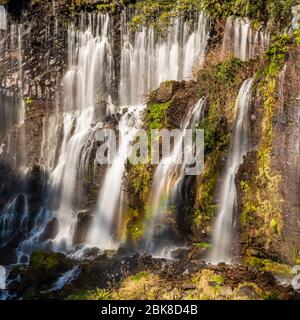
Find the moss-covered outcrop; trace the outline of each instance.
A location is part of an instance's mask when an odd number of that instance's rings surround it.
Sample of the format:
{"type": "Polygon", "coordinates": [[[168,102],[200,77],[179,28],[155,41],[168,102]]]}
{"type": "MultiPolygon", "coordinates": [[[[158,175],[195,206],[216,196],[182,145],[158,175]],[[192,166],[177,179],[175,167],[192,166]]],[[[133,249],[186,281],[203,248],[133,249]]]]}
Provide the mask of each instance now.
{"type": "Polygon", "coordinates": [[[15,291],[18,296],[21,296],[25,299],[37,299],[47,297],[47,292],[51,287],[51,286],[58,278],[60,276],[71,269],[73,265],[73,262],[60,253],[47,252],[41,251],[35,251],[31,256],[28,268],[22,269],[16,267],[12,272],[10,276],[13,277],[18,275],[20,278],[20,282],[13,283],[12,286],[15,286],[15,291]]]}
{"type": "Polygon", "coordinates": [[[207,106],[205,116],[198,127],[204,130],[205,146],[205,165],[204,172],[197,178],[197,193],[196,202],[194,207],[193,228],[194,241],[197,242],[208,239],[211,231],[212,221],[215,215],[217,208],[217,197],[224,166],[224,158],[229,150],[229,146],[232,130],[236,115],[236,100],[239,88],[246,79],[251,77],[257,67],[257,62],[245,63],[236,58],[219,56],[214,50],[208,53],[206,64],[203,69],[198,72],[197,81],[197,85],[198,95],[205,97],[207,106]]]}
{"type": "MultiPolygon", "coordinates": [[[[132,275],[124,277],[117,286],[106,289],[98,289],[80,292],[79,294],[68,295],[66,299],[86,300],[186,300],[263,300],[292,299],[297,296],[291,291],[275,284],[274,278],[268,272],[262,271],[252,271],[245,267],[228,267],[230,266],[210,267],[204,265],[188,276],[172,274],[166,275],[160,269],[144,270],[136,272],[132,275]]],[[[170,270],[174,269],[169,264],[170,270]]]]}
{"type": "Polygon", "coordinates": [[[299,81],[295,74],[297,67],[295,60],[295,54],[300,51],[294,36],[284,34],[274,39],[270,49],[266,52],[265,67],[257,75],[256,103],[252,112],[256,115],[255,124],[252,128],[252,142],[253,146],[258,142],[258,147],[255,152],[249,153],[240,171],[241,217],[242,242],[247,246],[259,245],[270,254],[291,261],[295,261],[299,254],[299,248],[288,234],[293,231],[294,236],[298,237],[298,232],[295,232],[296,228],[291,228],[288,221],[299,212],[299,202],[293,198],[298,184],[290,171],[281,157],[288,157],[293,158],[291,166],[295,169],[295,157],[293,153],[289,157],[287,153],[282,154],[282,148],[292,151],[293,137],[285,146],[281,145],[288,135],[295,136],[295,110],[298,93],[296,87],[288,83],[287,79],[292,72],[295,82],[299,81]],[[291,191],[291,198],[287,195],[286,188],[291,191]],[[285,219],[288,211],[289,219],[285,219]],[[289,186],[287,180],[291,178],[289,186]],[[290,120],[284,120],[285,116],[290,120]],[[259,109],[264,111],[259,113],[259,109]]]}

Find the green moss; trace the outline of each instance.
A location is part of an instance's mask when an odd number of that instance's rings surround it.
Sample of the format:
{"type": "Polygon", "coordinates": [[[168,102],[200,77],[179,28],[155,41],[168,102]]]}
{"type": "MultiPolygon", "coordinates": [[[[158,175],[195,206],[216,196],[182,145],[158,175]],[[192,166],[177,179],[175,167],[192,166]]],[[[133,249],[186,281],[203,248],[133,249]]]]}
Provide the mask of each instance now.
{"type": "Polygon", "coordinates": [[[198,243],[193,243],[194,246],[201,249],[207,249],[212,247],[213,246],[209,243],[202,242],[198,243]]]}
{"type": "Polygon", "coordinates": [[[257,211],[257,209],[253,200],[251,196],[252,192],[248,182],[244,181],[241,181],[241,186],[242,194],[246,195],[248,196],[243,199],[243,207],[241,217],[241,225],[244,227],[248,225],[254,220],[255,220],[255,214],[257,211]]]}
{"type": "Polygon", "coordinates": [[[258,20],[264,22],[270,21],[272,27],[278,29],[276,30],[282,29],[287,26],[290,22],[291,16],[291,7],[297,4],[297,0],[228,0],[221,1],[219,0],[202,0],[202,8],[206,11],[212,16],[218,18],[223,17],[227,17],[232,15],[241,16],[246,16],[254,20],[258,20]]]}
{"type": "Polygon", "coordinates": [[[297,29],[294,33],[295,43],[298,45],[300,45],[300,28],[298,31],[297,29]]]}
{"type": "Polygon", "coordinates": [[[24,102],[26,106],[31,106],[33,102],[33,101],[32,97],[28,97],[30,96],[24,98],[24,102]]]}
{"type": "Polygon", "coordinates": [[[277,36],[274,38],[272,43],[270,47],[266,52],[265,57],[267,64],[267,66],[264,71],[265,76],[268,77],[276,76],[280,70],[282,66],[286,60],[288,55],[289,48],[292,43],[292,39],[291,35],[287,34],[284,34],[277,36]]]}
{"type": "Polygon", "coordinates": [[[215,274],[211,279],[211,281],[216,283],[218,286],[222,286],[224,283],[224,278],[220,275],[215,274]]]}
{"type": "Polygon", "coordinates": [[[148,106],[149,108],[148,110],[149,126],[150,129],[160,129],[165,127],[167,123],[167,111],[171,105],[169,101],[165,103],[153,103],[148,106]]]}
{"type": "Polygon", "coordinates": [[[251,241],[259,240],[260,243],[264,242],[265,249],[269,249],[276,238],[278,241],[282,236],[282,197],[280,191],[281,175],[275,171],[272,165],[272,155],[274,135],[273,123],[277,110],[277,104],[278,92],[277,87],[279,75],[289,55],[289,51],[293,44],[293,39],[291,35],[284,34],[274,38],[274,42],[267,51],[265,57],[265,66],[257,75],[258,84],[257,89],[257,93],[262,99],[263,118],[261,125],[260,142],[255,161],[251,164],[257,173],[241,184],[243,208],[241,218],[241,225],[244,230],[244,240],[251,241]]]}
{"type": "Polygon", "coordinates": [[[246,257],[245,257],[243,261],[245,265],[246,265],[252,268],[256,268],[261,270],[263,271],[270,272],[276,274],[280,274],[288,276],[292,276],[292,268],[288,265],[280,263],[275,262],[269,259],[260,259],[256,257],[250,256],[246,257]]]}
{"type": "Polygon", "coordinates": [[[129,207],[125,213],[126,221],[126,233],[125,237],[130,240],[134,242],[138,241],[144,234],[144,222],[148,212],[148,201],[151,188],[152,180],[152,167],[148,165],[140,164],[134,166],[128,165],[126,178],[129,198],[129,207]]]}
{"type": "Polygon", "coordinates": [[[138,282],[143,279],[148,277],[149,276],[148,272],[143,271],[138,273],[137,273],[132,276],[131,277],[132,280],[136,282],[138,282]]]}
{"type": "Polygon", "coordinates": [[[269,260],[264,260],[264,266],[262,269],[262,270],[274,273],[275,274],[280,274],[288,276],[291,276],[292,274],[292,269],[289,265],[273,262],[275,261],[269,260]]]}
{"type": "Polygon", "coordinates": [[[197,79],[200,86],[199,89],[199,93],[198,93],[200,97],[209,95],[210,99],[217,100],[222,100],[222,102],[226,102],[227,95],[236,89],[240,83],[240,79],[239,75],[243,74],[247,65],[247,64],[236,58],[231,57],[219,63],[214,64],[202,70],[199,74],[197,79]]]}
{"type": "Polygon", "coordinates": [[[149,195],[151,187],[152,179],[152,169],[150,166],[142,164],[137,164],[139,165],[131,166],[128,170],[128,179],[130,191],[134,197],[136,199],[144,204],[147,202],[149,195]]]}
{"type": "Polygon", "coordinates": [[[65,300],[98,300],[96,301],[103,300],[109,300],[111,295],[112,294],[108,291],[104,289],[99,289],[99,288],[97,289],[79,293],[70,295],[65,298],[65,300]]]}
{"type": "Polygon", "coordinates": [[[139,240],[144,234],[144,216],[137,210],[136,209],[128,208],[125,215],[126,217],[127,233],[127,237],[131,240],[135,242],[139,240]]]}
{"type": "Polygon", "coordinates": [[[291,7],[298,4],[298,0],[212,0],[180,0],[176,1],[170,0],[142,0],[137,2],[137,4],[132,6],[136,9],[137,14],[133,18],[131,22],[132,29],[136,30],[141,25],[149,25],[160,30],[165,30],[170,24],[173,17],[192,11],[199,10],[197,11],[203,10],[209,15],[215,18],[225,18],[233,15],[242,17],[246,16],[256,21],[265,23],[270,22],[269,26],[276,31],[278,30],[282,30],[290,24],[291,20],[291,7]]]}
{"type": "Polygon", "coordinates": [[[214,200],[218,178],[221,171],[222,158],[227,150],[230,142],[231,134],[236,112],[236,99],[239,87],[247,76],[247,63],[243,63],[238,59],[230,57],[221,62],[206,66],[203,70],[199,71],[197,79],[198,87],[198,95],[207,97],[208,111],[205,118],[199,123],[199,128],[204,130],[205,160],[205,166],[203,174],[198,178],[197,185],[198,186],[196,203],[194,211],[194,224],[200,228],[208,224],[215,213],[216,207],[214,200]]]}
{"type": "Polygon", "coordinates": [[[58,268],[65,261],[65,257],[62,254],[58,253],[49,253],[41,251],[37,251],[32,253],[29,266],[31,270],[43,269],[43,270],[47,271],[58,268]]]}
{"type": "Polygon", "coordinates": [[[251,257],[253,256],[244,258],[244,264],[250,266],[252,268],[260,268],[264,267],[264,262],[260,259],[256,257],[251,257]]]}

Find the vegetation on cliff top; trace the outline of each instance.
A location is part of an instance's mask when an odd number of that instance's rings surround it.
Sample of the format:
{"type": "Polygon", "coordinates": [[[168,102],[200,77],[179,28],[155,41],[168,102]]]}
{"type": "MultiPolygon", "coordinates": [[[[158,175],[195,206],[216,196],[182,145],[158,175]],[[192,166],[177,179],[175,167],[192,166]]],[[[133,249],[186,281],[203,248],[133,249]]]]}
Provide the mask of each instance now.
{"type": "Polygon", "coordinates": [[[185,12],[197,10],[202,10],[206,12],[211,16],[217,18],[224,18],[234,15],[244,17],[248,17],[255,20],[267,23],[269,21],[271,22],[272,28],[282,29],[288,25],[291,21],[291,9],[294,5],[299,4],[298,0],[228,0],[180,0],[176,1],[170,0],[141,0],[134,6],[138,13],[132,19],[131,25],[134,29],[139,25],[147,24],[160,29],[165,28],[170,22],[170,18],[181,14],[185,12]]]}

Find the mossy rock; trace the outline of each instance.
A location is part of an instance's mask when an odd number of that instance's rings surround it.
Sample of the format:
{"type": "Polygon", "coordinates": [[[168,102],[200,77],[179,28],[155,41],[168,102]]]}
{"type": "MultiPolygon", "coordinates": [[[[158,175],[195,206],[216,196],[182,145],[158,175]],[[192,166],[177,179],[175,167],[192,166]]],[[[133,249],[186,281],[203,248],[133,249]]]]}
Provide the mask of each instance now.
{"type": "Polygon", "coordinates": [[[240,284],[236,290],[236,293],[235,298],[237,299],[256,300],[260,299],[262,295],[262,290],[254,283],[242,283],[244,284],[240,284]]]}
{"type": "Polygon", "coordinates": [[[162,83],[161,83],[160,87],[152,92],[149,100],[150,104],[153,103],[165,103],[169,101],[172,97],[178,86],[178,83],[175,81],[166,81],[162,83]]]}
{"type": "Polygon", "coordinates": [[[72,264],[63,254],[59,253],[47,252],[41,251],[37,251],[32,254],[30,260],[29,267],[26,273],[26,278],[33,280],[35,284],[47,284],[52,282],[57,279],[60,275],[72,268],[72,264]]]}

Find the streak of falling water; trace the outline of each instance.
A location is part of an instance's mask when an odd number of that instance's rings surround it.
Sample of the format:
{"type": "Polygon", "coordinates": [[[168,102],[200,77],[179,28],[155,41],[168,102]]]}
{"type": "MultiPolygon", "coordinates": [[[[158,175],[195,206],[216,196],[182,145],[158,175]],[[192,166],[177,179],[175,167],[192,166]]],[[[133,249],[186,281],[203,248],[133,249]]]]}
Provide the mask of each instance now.
{"type": "Polygon", "coordinates": [[[246,61],[250,59],[254,59],[262,55],[269,45],[270,39],[270,34],[261,28],[256,31],[252,30],[251,25],[251,21],[247,18],[242,18],[233,16],[228,18],[225,29],[223,40],[222,49],[223,53],[230,52],[237,58],[241,59],[242,61],[246,61]]]}
{"type": "Polygon", "coordinates": [[[1,247],[5,246],[7,242],[11,239],[13,235],[17,234],[18,231],[25,234],[28,230],[28,222],[29,214],[28,199],[26,194],[22,194],[16,196],[11,203],[8,204],[6,208],[3,209],[0,215],[0,245],[1,247]]]}
{"type": "Polygon", "coordinates": [[[170,211],[172,211],[171,205],[176,195],[177,188],[180,182],[185,177],[185,171],[189,154],[183,154],[183,144],[187,129],[192,129],[200,120],[203,115],[203,110],[205,103],[205,99],[201,98],[194,106],[187,115],[182,125],[182,131],[181,135],[174,146],[174,149],[170,156],[165,157],[158,166],[154,175],[150,203],[152,210],[152,216],[149,227],[146,233],[146,250],[155,256],[164,257],[170,256],[169,251],[176,249],[172,240],[168,236],[168,223],[167,221],[170,211]]]}
{"type": "MultiPolygon", "coordinates": [[[[165,80],[180,80],[192,77],[193,68],[202,64],[209,36],[210,20],[201,12],[193,21],[197,21],[191,25],[181,17],[176,19],[164,37],[157,36],[153,29],[143,28],[135,33],[132,38],[126,26],[127,20],[123,15],[122,30],[121,75],[119,96],[121,106],[130,106],[128,112],[122,118],[119,124],[119,129],[121,137],[120,154],[124,153],[135,136],[136,128],[128,123],[133,121],[132,116],[139,122],[139,113],[143,108],[135,106],[142,105],[145,95],[165,80]]],[[[99,195],[96,215],[87,239],[87,244],[104,249],[117,247],[118,243],[117,231],[115,226],[119,225],[122,218],[122,180],[125,168],[125,158],[118,155],[108,170],[103,184],[100,190],[99,195]]]]}
{"type": "MultiPolygon", "coordinates": [[[[85,145],[93,131],[92,126],[98,93],[106,93],[106,87],[111,77],[110,45],[108,39],[109,15],[101,16],[101,20],[99,26],[101,34],[94,36],[92,32],[93,24],[85,31],[76,31],[71,27],[69,31],[69,69],[63,81],[65,93],[64,110],[64,136],[59,159],[56,167],[52,174],[52,183],[53,189],[59,190],[60,196],[60,203],[56,215],[59,224],[58,233],[54,241],[54,247],[57,249],[71,249],[72,247],[77,213],[74,207],[75,192],[78,181],[78,175],[81,168],[82,158],[85,159],[83,152],[85,145]]],[[[106,110],[103,111],[105,116],[106,110]]]]}
{"type": "Polygon", "coordinates": [[[134,139],[138,130],[141,125],[141,114],[144,109],[144,106],[131,106],[128,110],[122,117],[119,122],[118,129],[120,134],[119,139],[119,148],[116,156],[107,172],[99,194],[96,212],[93,224],[88,236],[87,241],[89,245],[98,247],[102,249],[113,249],[117,247],[117,243],[114,236],[118,230],[113,230],[115,226],[119,226],[121,217],[117,215],[121,213],[119,209],[122,208],[122,180],[125,169],[126,160],[126,156],[131,143],[134,139]]]}
{"type": "MultiPolygon", "coordinates": [[[[58,159],[53,155],[42,156],[40,162],[51,172],[50,189],[59,200],[58,208],[54,214],[58,221],[58,233],[54,241],[54,249],[73,249],[73,238],[77,216],[75,203],[77,185],[81,183],[79,176],[85,165],[91,150],[87,145],[97,128],[102,126],[101,121],[115,108],[111,103],[113,71],[112,50],[112,35],[109,15],[86,15],[81,19],[79,31],[71,26],[68,31],[68,70],[63,80],[63,114],[62,118],[51,116],[48,125],[43,127],[45,138],[41,147],[42,152],[53,152],[52,145],[59,142],[59,136],[54,133],[46,138],[50,131],[58,131],[62,127],[63,136],[58,159]],[[97,126],[92,125],[94,121],[99,121],[97,126]],[[106,101],[106,106],[102,107],[102,101],[106,101]],[[99,116],[95,117],[96,112],[99,116]]],[[[179,80],[192,77],[193,68],[202,63],[209,35],[209,20],[202,12],[194,19],[192,24],[182,18],[175,19],[174,24],[164,38],[157,36],[152,29],[145,28],[131,35],[125,26],[128,21],[123,20],[122,27],[121,75],[119,96],[122,106],[129,106],[128,112],[123,115],[119,124],[121,139],[120,151],[121,155],[127,150],[135,134],[143,107],[144,96],[165,80],[179,80]]],[[[106,174],[103,185],[100,190],[96,217],[89,233],[89,243],[104,248],[115,244],[113,225],[121,220],[122,196],[122,182],[125,166],[123,156],[117,156],[106,174]]],[[[30,236],[19,248],[20,252],[30,253],[40,239],[43,230],[35,225],[41,222],[44,228],[48,220],[53,217],[46,211],[41,211],[30,236]]],[[[11,40],[13,46],[18,40],[19,64],[19,83],[21,92],[23,92],[22,51],[22,27],[12,27],[11,40]]],[[[21,124],[24,120],[24,113],[19,116],[21,124]]],[[[19,110],[24,111],[24,103],[19,110]]]]}
{"type": "Polygon", "coordinates": [[[2,266],[0,266],[0,293],[1,291],[1,290],[5,290],[6,288],[6,271],[4,267],[2,266]]]}
{"type": "Polygon", "coordinates": [[[6,30],[7,28],[7,19],[6,8],[5,10],[4,6],[0,5],[0,30],[6,30]]]}
{"type": "Polygon", "coordinates": [[[237,102],[237,108],[238,112],[232,143],[232,150],[228,159],[224,182],[222,188],[218,214],[213,233],[213,251],[210,258],[210,261],[215,264],[222,262],[231,263],[232,232],[233,228],[233,214],[236,204],[236,195],[235,177],[238,170],[243,161],[243,157],[247,153],[249,146],[249,138],[248,134],[249,128],[249,123],[248,119],[249,109],[251,105],[251,98],[253,79],[251,78],[244,82],[239,91],[237,102]]]}

